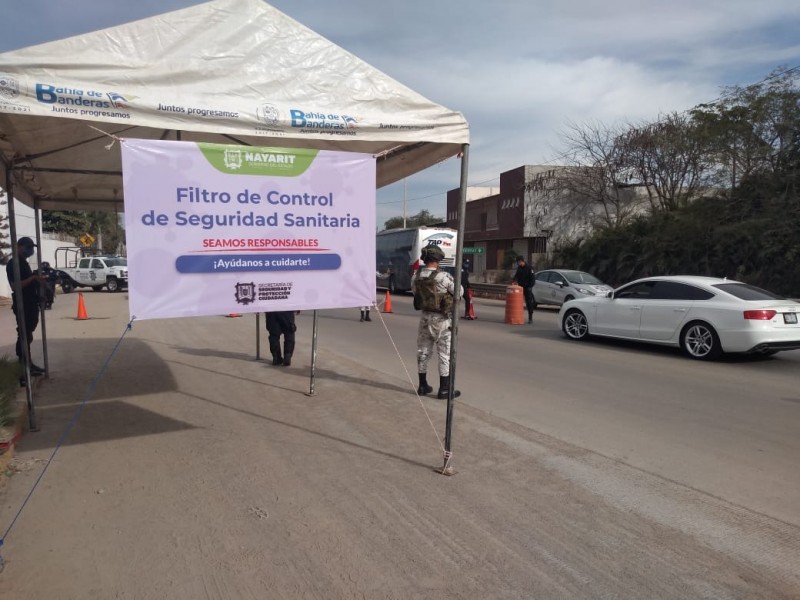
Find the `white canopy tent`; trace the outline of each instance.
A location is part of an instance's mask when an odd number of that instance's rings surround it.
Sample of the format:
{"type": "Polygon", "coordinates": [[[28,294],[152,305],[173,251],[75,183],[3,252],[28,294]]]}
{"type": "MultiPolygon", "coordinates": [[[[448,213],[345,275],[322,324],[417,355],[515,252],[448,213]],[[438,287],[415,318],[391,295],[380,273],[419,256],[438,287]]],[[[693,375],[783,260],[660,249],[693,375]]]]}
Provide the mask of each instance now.
{"type": "Polygon", "coordinates": [[[16,195],[27,204],[46,209],[110,209],[121,204],[120,152],[105,150],[110,140],[91,126],[113,135],[150,139],[174,138],[178,130],[182,140],[253,145],[345,150],[378,155],[378,188],[458,154],[469,141],[468,125],[462,115],[435,104],[260,0],[216,0],[194,7],[63,40],[0,54],[0,147],[4,165],[18,173],[16,195]]]}
{"type": "MultiPolygon", "coordinates": [[[[462,156],[457,273],[460,269],[469,128],[464,116],[430,101],[260,0],[216,0],[200,5],[100,31],[0,54],[0,181],[15,198],[36,209],[67,210],[123,210],[121,158],[111,136],[337,150],[370,153],[377,156],[377,186],[382,187],[458,154],[462,156]]],[[[16,238],[12,213],[12,235],[16,238]]]]}

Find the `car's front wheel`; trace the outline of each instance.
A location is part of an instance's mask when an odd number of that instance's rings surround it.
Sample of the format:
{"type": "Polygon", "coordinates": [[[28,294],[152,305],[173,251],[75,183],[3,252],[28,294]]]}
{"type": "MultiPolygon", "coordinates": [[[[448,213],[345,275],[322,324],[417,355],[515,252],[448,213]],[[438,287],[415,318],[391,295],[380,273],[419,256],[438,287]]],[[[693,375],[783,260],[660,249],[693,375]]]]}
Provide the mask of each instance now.
{"type": "Polygon", "coordinates": [[[117,279],[112,277],[107,280],[107,282],[106,286],[109,292],[117,292],[119,289],[119,283],[117,279]]]}
{"type": "Polygon", "coordinates": [[[683,351],[691,358],[699,360],[712,360],[717,358],[722,355],[722,350],[718,335],[714,329],[707,323],[701,321],[697,321],[688,324],[682,332],[680,340],[683,351]]]}
{"type": "Polygon", "coordinates": [[[565,315],[562,324],[563,331],[568,338],[575,340],[582,340],[587,338],[589,334],[588,322],[585,315],[579,309],[570,309],[565,315]]]}

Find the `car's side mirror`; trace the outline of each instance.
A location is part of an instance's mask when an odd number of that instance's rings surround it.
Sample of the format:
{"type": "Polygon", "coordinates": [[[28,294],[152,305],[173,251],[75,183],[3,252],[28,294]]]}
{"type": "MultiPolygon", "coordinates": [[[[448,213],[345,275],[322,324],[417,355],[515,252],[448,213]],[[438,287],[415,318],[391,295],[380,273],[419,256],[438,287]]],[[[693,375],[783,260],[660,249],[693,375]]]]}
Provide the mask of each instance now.
{"type": "Polygon", "coordinates": [[[559,281],[555,284],[562,288],[567,286],[567,283],[563,281],[559,281]]]}
{"type": "Polygon", "coordinates": [[[612,291],[608,292],[607,291],[606,296],[607,298],[612,299],[614,298],[614,292],[612,291]]]}

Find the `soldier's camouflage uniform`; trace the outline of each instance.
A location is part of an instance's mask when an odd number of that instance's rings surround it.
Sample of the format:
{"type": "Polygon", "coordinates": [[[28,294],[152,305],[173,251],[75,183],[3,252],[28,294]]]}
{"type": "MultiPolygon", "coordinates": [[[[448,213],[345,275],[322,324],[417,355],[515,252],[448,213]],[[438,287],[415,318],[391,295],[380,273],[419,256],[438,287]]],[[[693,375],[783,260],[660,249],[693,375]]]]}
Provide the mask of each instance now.
{"type": "MultiPolygon", "coordinates": [[[[449,377],[450,365],[451,333],[452,329],[451,314],[445,314],[423,310],[418,329],[417,346],[418,373],[426,373],[431,353],[435,344],[439,360],[439,371],[440,377],[449,377]]],[[[418,277],[427,277],[434,273],[438,292],[454,295],[455,289],[454,280],[450,274],[441,270],[437,271],[422,266],[412,277],[412,289],[415,289],[415,283],[418,277]]]]}

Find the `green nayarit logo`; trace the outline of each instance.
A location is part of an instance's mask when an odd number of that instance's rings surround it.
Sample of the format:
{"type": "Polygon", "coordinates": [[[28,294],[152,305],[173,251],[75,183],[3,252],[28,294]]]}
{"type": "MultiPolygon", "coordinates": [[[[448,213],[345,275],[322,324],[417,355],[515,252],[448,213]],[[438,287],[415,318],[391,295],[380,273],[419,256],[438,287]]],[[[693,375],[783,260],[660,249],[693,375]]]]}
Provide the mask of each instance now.
{"type": "Polygon", "coordinates": [[[284,148],[258,147],[205,143],[196,144],[210,164],[220,172],[231,174],[278,176],[291,177],[299,176],[307,170],[317,155],[319,150],[284,148]]]}

